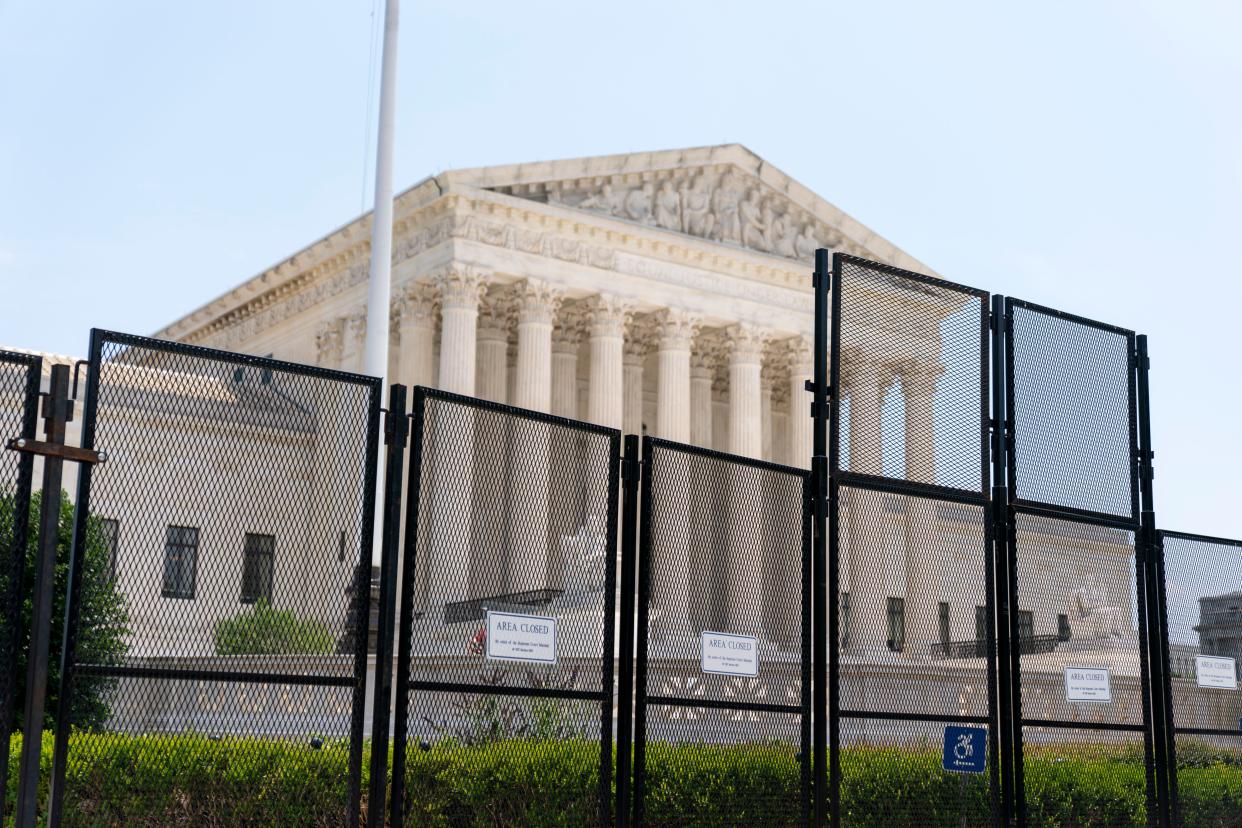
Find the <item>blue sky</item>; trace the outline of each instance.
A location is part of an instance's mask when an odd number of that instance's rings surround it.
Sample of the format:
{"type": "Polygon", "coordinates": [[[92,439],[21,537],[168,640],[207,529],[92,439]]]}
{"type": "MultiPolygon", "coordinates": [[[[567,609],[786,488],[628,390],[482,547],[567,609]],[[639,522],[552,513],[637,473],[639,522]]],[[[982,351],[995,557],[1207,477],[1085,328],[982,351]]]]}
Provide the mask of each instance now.
{"type": "MultiPolygon", "coordinates": [[[[1242,537],[1242,451],[1237,329],[1242,325],[1242,268],[1235,248],[1242,222],[1242,6],[1232,2],[955,3],[715,2],[406,2],[402,13],[395,182],[401,189],[427,174],[457,167],[734,142],[746,145],[949,278],[1134,328],[1151,335],[1158,508],[1164,526],[1242,537]]],[[[357,215],[365,204],[373,1],[28,3],[0,2],[0,343],[81,354],[90,325],[149,333],[357,215]],[[17,296],[57,310],[40,315],[12,304],[17,296]]]]}

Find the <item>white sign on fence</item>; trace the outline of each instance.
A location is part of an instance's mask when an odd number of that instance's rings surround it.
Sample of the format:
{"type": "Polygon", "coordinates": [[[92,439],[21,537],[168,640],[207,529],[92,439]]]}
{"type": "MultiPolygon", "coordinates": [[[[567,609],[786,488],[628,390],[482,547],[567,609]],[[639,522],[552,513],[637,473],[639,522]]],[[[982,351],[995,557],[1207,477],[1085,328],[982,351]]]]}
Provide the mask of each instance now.
{"type": "Polygon", "coordinates": [[[701,634],[701,672],[752,677],[757,677],[759,666],[758,643],[757,637],[736,635],[704,630],[701,634]]]}
{"type": "Polygon", "coordinates": [[[1108,668],[1066,666],[1064,670],[1066,699],[1071,702],[1095,702],[1106,703],[1111,702],[1111,676],[1108,668]]]}
{"type": "Polygon", "coordinates": [[[548,664],[556,664],[556,618],[511,613],[488,610],[487,615],[486,648],[486,658],[490,660],[518,661],[548,664]]]}
{"type": "Polygon", "coordinates": [[[1196,670],[1197,686],[1207,688],[1238,689],[1237,672],[1235,659],[1227,657],[1205,656],[1196,656],[1196,670]]]}

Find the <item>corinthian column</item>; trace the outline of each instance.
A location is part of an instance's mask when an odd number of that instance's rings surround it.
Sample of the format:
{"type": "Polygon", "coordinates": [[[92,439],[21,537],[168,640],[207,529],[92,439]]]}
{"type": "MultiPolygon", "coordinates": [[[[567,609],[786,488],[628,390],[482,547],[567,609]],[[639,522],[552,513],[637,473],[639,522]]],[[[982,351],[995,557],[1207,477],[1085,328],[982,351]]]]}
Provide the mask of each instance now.
{"type": "Polygon", "coordinates": [[[791,341],[787,352],[789,363],[789,406],[787,463],[802,468],[809,468],[813,449],[813,424],[811,413],[812,394],[805,390],[805,382],[812,379],[813,361],[812,344],[806,337],[797,337],[791,341]]]}
{"type": "Polygon", "coordinates": [[[580,320],[575,312],[564,309],[571,306],[563,306],[552,334],[552,374],[551,411],[554,415],[575,419],[579,418],[578,396],[578,359],[581,336],[580,320]]]}
{"type": "Polygon", "coordinates": [[[908,481],[931,484],[936,483],[934,434],[934,396],[938,379],[943,372],[943,366],[922,364],[907,364],[900,367],[900,385],[904,398],[905,420],[905,473],[908,481]]]}
{"type": "MultiPolygon", "coordinates": [[[[442,623],[444,604],[467,598],[473,545],[473,479],[474,415],[469,409],[438,402],[427,409],[425,452],[429,463],[428,551],[416,573],[415,594],[420,597],[419,606],[427,611],[430,623],[442,623]]],[[[482,280],[474,272],[452,267],[438,275],[436,280],[442,307],[440,382],[442,390],[468,395],[474,393],[476,327],[482,280]]]]}
{"type": "Polygon", "coordinates": [[[691,357],[690,380],[690,440],[694,445],[705,448],[713,448],[713,412],[712,387],[717,359],[709,343],[701,335],[696,342],[696,348],[691,357]]]}
{"type": "Polygon", "coordinates": [[[343,320],[338,318],[320,323],[316,331],[317,365],[322,368],[335,369],[341,368],[343,353],[343,341],[344,335],[343,320]]]}
{"type": "Polygon", "coordinates": [[[364,346],[366,330],[366,311],[357,311],[348,315],[345,319],[343,366],[345,370],[361,373],[364,367],[364,346]]]}
{"type": "Polygon", "coordinates": [[[511,318],[510,292],[502,287],[493,287],[485,296],[481,304],[478,325],[477,374],[475,395],[480,398],[499,403],[508,403],[508,347],[511,318]]]}
{"type": "MultiPolygon", "coordinates": [[[[550,433],[548,424],[522,420],[514,423],[516,450],[513,455],[512,493],[513,503],[510,512],[509,589],[515,593],[546,587],[548,578],[549,448],[550,433]]],[[[562,298],[559,290],[543,282],[526,281],[517,294],[518,320],[517,380],[514,390],[514,405],[547,414],[551,405],[552,321],[562,298]]]]}
{"type": "Polygon", "coordinates": [[[396,381],[412,386],[431,386],[434,381],[434,347],[437,310],[437,298],[434,286],[425,282],[413,282],[406,285],[398,296],[395,305],[397,319],[394,327],[398,336],[396,381]]]}
{"type": "Polygon", "coordinates": [[[697,318],[678,310],[666,310],[659,319],[657,417],[656,432],[658,437],[683,443],[689,442],[691,438],[691,404],[690,397],[691,345],[699,325],[697,318]]]}
{"type": "MultiPolygon", "coordinates": [[[[933,645],[939,641],[939,566],[926,546],[936,527],[936,500],[910,497],[905,517],[906,587],[905,597],[907,658],[926,659],[930,657],[933,645]]],[[[929,484],[936,483],[934,448],[934,395],[937,381],[944,368],[940,365],[910,362],[898,367],[905,408],[905,475],[911,481],[929,484]]]]}
{"type": "Polygon", "coordinates": [[[855,355],[846,364],[847,388],[850,407],[849,426],[849,472],[879,475],[883,473],[882,454],[882,398],[892,378],[885,372],[878,372],[857,363],[862,357],[855,355]]]}
{"type": "Polygon", "coordinates": [[[590,377],[588,404],[588,419],[597,424],[621,430],[623,423],[623,359],[624,331],[629,315],[629,307],[615,296],[599,295],[593,300],[589,309],[590,377]]]}
{"type": "Polygon", "coordinates": [[[761,433],[761,457],[766,460],[773,461],[773,436],[774,432],[773,421],[773,379],[766,367],[761,369],[760,378],[760,411],[761,433]]]}
{"type": "Polygon", "coordinates": [[[484,284],[478,274],[460,269],[452,268],[439,274],[436,280],[441,302],[441,339],[439,377],[441,390],[472,396],[475,392],[476,352],[476,333],[479,303],[484,284]]]}
{"type": "Polygon", "coordinates": [[[729,452],[757,459],[762,455],[761,380],[762,355],[766,337],[762,332],[748,325],[734,325],[729,331],[731,349],[729,370],[730,388],[729,452]]]}

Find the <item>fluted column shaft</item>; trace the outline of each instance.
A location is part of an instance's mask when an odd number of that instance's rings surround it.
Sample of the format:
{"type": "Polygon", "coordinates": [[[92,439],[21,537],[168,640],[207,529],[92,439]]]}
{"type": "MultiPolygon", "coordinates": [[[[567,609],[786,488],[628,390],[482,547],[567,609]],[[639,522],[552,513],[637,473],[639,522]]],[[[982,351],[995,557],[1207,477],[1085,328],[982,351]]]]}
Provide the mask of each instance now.
{"type": "Polygon", "coordinates": [[[849,471],[877,475],[882,474],[882,398],[888,383],[870,372],[852,372],[852,378],[848,391],[850,409],[849,424],[849,471]]]}
{"type": "Polygon", "coordinates": [[[695,318],[677,311],[666,311],[660,322],[660,335],[658,348],[657,437],[684,443],[691,441],[691,402],[690,398],[691,368],[691,344],[699,323],[695,318]]]}
{"type": "Polygon", "coordinates": [[[761,434],[761,458],[770,461],[774,459],[773,450],[773,443],[774,429],[773,424],[772,381],[770,377],[761,372],[760,379],[760,412],[761,434]]]}
{"type": "Polygon", "coordinates": [[[759,332],[747,326],[735,326],[730,332],[732,338],[729,371],[730,384],[729,391],[730,410],[729,431],[729,452],[757,459],[762,456],[761,367],[763,339],[759,332]]]}
{"type": "Polygon", "coordinates": [[[487,324],[480,327],[478,335],[476,394],[480,398],[494,402],[507,403],[508,379],[508,334],[502,323],[489,319],[487,324]]]}
{"type": "MultiPolygon", "coordinates": [[[[747,505],[755,502],[755,488],[760,485],[755,469],[731,464],[726,474],[729,572],[729,603],[730,633],[761,635],[764,621],[762,560],[765,538],[761,515],[747,505]]],[[[731,453],[752,458],[760,457],[762,449],[761,394],[761,360],[765,339],[760,331],[744,324],[730,328],[730,407],[729,444],[731,453]]]]}
{"type": "Polygon", "coordinates": [[[623,361],[623,405],[622,430],[628,434],[641,434],[643,418],[645,344],[627,343],[623,361]]]}
{"type": "Polygon", "coordinates": [[[614,297],[600,296],[593,302],[589,324],[590,364],[590,378],[588,402],[588,419],[596,424],[619,429],[623,426],[623,364],[624,330],[628,314],[626,306],[614,297]]]}
{"type": "MultiPolygon", "coordinates": [[[[924,498],[909,498],[906,516],[906,592],[905,603],[906,619],[907,657],[914,659],[929,659],[933,646],[939,642],[939,594],[933,587],[939,575],[932,555],[928,554],[928,537],[936,523],[935,502],[924,498]]],[[[934,393],[940,370],[937,366],[909,366],[903,366],[900,375],[900,383],[905,405],[905,474],[910,481],[935,484],[934,429],[934,393]]]]}
{"type": "Polygon", "coordinates": [[[790,352],[789,406],[787,464],[809,469],[813,448],[813,424],[810,407],[813,399],[812,394],[805,389],[805,382],[812,379],[813,361],[811,343],[804,338],[799,338],[791,345],[790,352]]]}
{"type": "Polygon", "coordinates": [[[396,376],[398,381],[411,387],[419,385],[431,387],[434,383],[435,361],[434,347],[437,315],[435,291],[431,285],[419,282],[406,286],[398,301],[398,320],[394,327],[398,337],[396,376]]]}
{"type": "Polygon", "coordinates": [[[560,335],[554,330],[552,349],[552,372],[551,411],[554,415],[575,419],[579,418],[578,403],[578,359],[579,345],[576,336],[560,335]]]}
{"type": "Polygon", "coordinates": [[[441,389],[449,392],[473,396],[475,392],[476,354],[476,338],[479,300],[483,282],[478,276],[463,272],[451,271],[439,279],[441,303],[441,337],[439,383],[441,389]]]}
{"type": "Polygon", "coordinates": [[[690,377],[691,441],[696,447],[713,448],[713,404],[712,397],[713,371],[711,367],[705,364],[692,364],[690,377]]]}

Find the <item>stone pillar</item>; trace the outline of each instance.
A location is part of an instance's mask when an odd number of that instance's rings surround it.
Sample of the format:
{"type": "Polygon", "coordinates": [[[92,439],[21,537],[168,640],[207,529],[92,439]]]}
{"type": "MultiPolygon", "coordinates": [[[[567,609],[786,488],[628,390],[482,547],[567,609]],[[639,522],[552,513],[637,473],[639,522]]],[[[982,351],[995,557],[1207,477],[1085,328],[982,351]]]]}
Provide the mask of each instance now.
{"type": "MultiPolygon", "coordinates": [[[[764,532],[761,515],[755,510],[756,490],[760,485],[758,470],[733,464],[728,470],[726,484],[728,494],[726,520],[728,525],[729,605],[730,633],[761,636],[764,619],[764,532]]],[[[748,325],[735,325],[729,329],[730,345],[729,387],[730,407],[729,436],[730,453],[757,459],[762,452],[761,391],[761,364],[765,338],[762,332],[748,325]]]]}
{"type": "Polygon", "coordinates": [[[472,396],[475,392],[476,356],[476,334],[479,304],[483,283],[478,274],[464,270],[450,269],[440,274],[437,280],[441,302],[441,339],[439,369],[439,382],[441,390],[472,396]]]}
{"type": "Polygon", "coordinates": [[[683,443],[691,441],[691,401],[690,397],[691,371],[691,344],[699,324],[697,319],[681,311],[669,310],[663,313],[659,321],[657,415],[656,434],[661,438],[683,443]]]}
{"type": "MultiPolygon", "coordinates": [[[[549,469],[550,427],[544,423],[522,420],[514,422],[514,449],[510,492],[513,502],[509,510],[510,542],[508,587],[514,593],[547,587],[549,564],[548,523],[549,511],[549,469]]],[[[562,297],[559,290],[545,283],[529,280],[521,287],[517,294],[518,330],[517,376],[513,397],[515,406],[545,413],[550,411],[552,391],[552,322],[562,297]]]]}
{"type": "Polygon", "coordinates": [[[398,296],[395,306],[397,313],[397,348],[398,356],[395,373],[396,381],[412,387],[419,385],[430,386],[434,383],[435,357],[434,353],[437,310],[437,297],[433,286],[424,282],[413,282],[406,285],[398,296]]]}
{"type": "Polygon", "coordinates": [[[791,341],[788,351],[790,377],[789,382],[789,404],[787,464],[808,469],[813,450],[813,424],[811,413],[812,394],[805,390],[805,382],[812,379],[813,365],[812,344],[806,337],[798,337],[791,341]]]}
{"type": "Polygon", "coordinates": [[[478,323],[477,374],[475,395],[482,399],[500,403],[508,403],[508,349],[510,317],[507,292],[497,289],[490,290],[481,305],[478,323]]]}
{"type": "Polygon", "coordinates": [[[882,475],[882,400],[891,379],[887,373],[873,370],[860,370],[863,366],[847,365],[846,373],[851,377],[847,390],[850,406],[849,427],[849,472],[882,475]]]}
{"type": "Polygon", "coordinates": [[[737,325],[730,328],[731,349],[729,371],[729,449],[730,453],[758,459],[762,455],[761,374],[762,355],[765,337],[759,330],[747,325],[737,325]]]}
{"type": "Polygon", "coordinates": [[[713,448],[713,415],[712,386],[714,378],[715,366],[714,354],[706,350],[696,350],[691,356],[690,379],[690,440],[694,445],[705,448],[713,448]]]}
{"type": "Polygon", "coordinates": [[[578,359],[581,335],[581,330],[577,316],[562,310],[552,333],[552,371],[551,412],[555,415],[573,419],[579,418],[578,359]]]}
{"type": "Polygon", "coordinates": [[[623,426],[623,359],[624,331],[630,313],[627,305],[615,297],[600,294],[591,302],[589,322],[590,361],[590,381],[588,405],[588,419],[596,424],[619,429],[623,426]]]}
{"type": "MultiPolygon", "coordinates": [[[[432,624],[442,624],[443,604],[467,598],[471,568],[474,454],[465,447],[473,447],[474,419],[472,411],[451,405],[435,405],[428,410],[426,451],[429,465],[428,530],[427,556],[414,585],[420,606],[428,611],[427,621],[432,624]]],[[[476,359],[475,349],[478,309],[483,283],[478,274],[461,268],[450,268],[440,273],[436,280],[442,307],[442,323],[440,361],[440,383],[443,390],[466,395],[474,394],[476,359]]]]}
{"type": "Polygon", "coordinates": [[[650,317],[632,317],[626,332],[623,363],[624,368],[623,391],[623,432],[629,434],[643,434],[645,387],[644,369],[647,354],[654,336],[654,330],[650,317]]]}
{"type": "Polygon", "coordinates": [[[773,437],[774,433],[773,422],[773,381],[770,373],[765,367],[760,373],[760,412],[761,434],[761,458],[770,461],[774,460],[773,449],[773,437]]]}
{"type": "MultiPolygon", "coordinates": [[[[905,597],[907,658],[923,660],[929,658],[934,645],[939,642],[939,560],[928,545],[936,526],[936,500],[908,497],[905,532],[906,570],[906,588],[905,597]]],[[[905,404],[905,474],[913,482],[932,484],[936,483],[934,445],[934,397],[937,381],[943,370],[942,366],[922,364],[904,364],[899,369],[900,384],[905,404]]]]}

